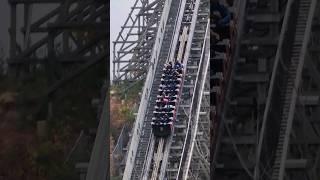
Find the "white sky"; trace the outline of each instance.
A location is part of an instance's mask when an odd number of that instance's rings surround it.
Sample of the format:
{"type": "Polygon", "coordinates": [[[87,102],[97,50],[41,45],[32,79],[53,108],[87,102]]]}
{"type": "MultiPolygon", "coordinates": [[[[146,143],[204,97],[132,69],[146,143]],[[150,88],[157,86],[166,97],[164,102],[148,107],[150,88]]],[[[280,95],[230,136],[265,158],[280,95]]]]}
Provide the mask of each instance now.
{"type": "Polygon", "coordinates": [[[131,9],[131,8],[136,0],[110,0],[110,77],[112,81],[112,74],[113,68],[112,64],[113,58],[113,43],[112,43],[117,37],[121,29],[121,27],[124,23],[131,9]]]}

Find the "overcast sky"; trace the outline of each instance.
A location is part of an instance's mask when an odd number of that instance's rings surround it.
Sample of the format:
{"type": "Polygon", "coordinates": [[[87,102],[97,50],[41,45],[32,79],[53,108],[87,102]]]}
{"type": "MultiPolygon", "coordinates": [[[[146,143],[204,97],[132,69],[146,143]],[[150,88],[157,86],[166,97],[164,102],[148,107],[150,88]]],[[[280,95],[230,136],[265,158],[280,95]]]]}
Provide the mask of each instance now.
{"type": "Polygon", "coordinates": [[[110,77],[112,78],[112,72],[113,68],[112,64],[113,58],[113,44],[112,42],[117,38],[118,34],[121,29],[121,27],[124,23],[131,9],[130,9],[133,5],[136,0],[111,0],[110,3],[110,74],[111,76],[110,77]]]}

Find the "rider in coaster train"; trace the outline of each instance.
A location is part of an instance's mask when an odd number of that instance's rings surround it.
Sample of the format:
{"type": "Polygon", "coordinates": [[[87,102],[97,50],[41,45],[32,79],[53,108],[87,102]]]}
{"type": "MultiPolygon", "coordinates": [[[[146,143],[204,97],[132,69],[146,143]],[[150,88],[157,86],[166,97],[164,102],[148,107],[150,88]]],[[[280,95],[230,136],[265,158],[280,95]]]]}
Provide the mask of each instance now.
{"type": "Polygon", "coordinates": [[[212,29],[213,31],[213,35],[215,35],[217,39],[217,40],[221,41],[223,39],[229,39],[230,37],[230,22],[232,17],[230,12],[227,7],[226,7],[218,2],[213,2],[215,3],[211,3],[211,10],[213,13],[213,18],[212,18],[215,25],[216,26],[212,29]]]}
{"type": "Polygon", "coordinates": [[[218,2],[215,2],[211,4],[212,8],[211,6],[213,13],[214,11],[214,15],[219,16],[220,16],[220,18],[216,18],[214,22],[215,25],[216,23],[216,26],[221,27],[225,26],[229,26],[229,24],[231,20],[231,14],[227,7],[226,7],[218,2]],[[215,13],[216,12],[220,13],[219,14],[219,15],[215,13]]]}
{"type": "Polygon", "coordinates": [[[167,123],[168,121],[169,123],[172,118],[173,113],[175,109],[175,103],[177,98],[177,94],[180,86],[179,83],[181,80],[181,73],[179,72],[183,67],[183,66],[180,62],[176,61],[174,67],[171,62],[166,63],[163,72],[160,85],[158,98],[154,113],[156,118],[155,117],[155,122],[159,122],[159,121],[167,123]]]}
{"type": "Polygon", "coordinates": [[[183,68],[183,64],[178,61],[175,61],[175,67],[174,65],[175,69],[182,69],[183,68]]]}

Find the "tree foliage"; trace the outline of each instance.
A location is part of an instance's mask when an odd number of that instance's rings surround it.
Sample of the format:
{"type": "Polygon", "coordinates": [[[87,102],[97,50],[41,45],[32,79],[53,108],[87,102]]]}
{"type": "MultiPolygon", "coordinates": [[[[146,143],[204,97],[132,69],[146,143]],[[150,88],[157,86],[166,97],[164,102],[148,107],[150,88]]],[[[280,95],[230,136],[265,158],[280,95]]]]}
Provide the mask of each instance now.
{"type": "Polygon", "coordinates": [[[134,116],[132,107],[128,104],[127,105],[123,105],[120,110],[120,112],[123,116],[123,117],[127,122],[131,123],[135,120],[135,116],[134,116]]]}
{"type": "Polygon", "coordinates": [[[139,92],[142,92],[142,89],[144,85],[144,83],[143,81],[135,82],[137,83],[132,86],[130,86],[132,85],[128,82],[124,81],[124,82],[112,86],[111,89],[113,91],[117,94],[117,96],[124,100],[131,101],[137,101],[139,96],[139,92]]]}

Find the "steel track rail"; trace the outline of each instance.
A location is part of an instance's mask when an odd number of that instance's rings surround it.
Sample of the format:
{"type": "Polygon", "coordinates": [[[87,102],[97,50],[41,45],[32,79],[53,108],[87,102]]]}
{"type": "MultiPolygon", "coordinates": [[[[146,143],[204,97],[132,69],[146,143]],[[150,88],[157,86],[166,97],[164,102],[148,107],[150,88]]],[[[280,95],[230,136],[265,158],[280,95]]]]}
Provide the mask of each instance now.
{"type": "MultiPolygon", "coordinates": [[[[155,72],[157,68],[153,67],[157,67],[159,59],[160,49],[164,36],[164,31],[160,28],[158,28],[155,44],[153,48],[153,52],[151,58],[153,65],[149,67],[145,85],[144,86],[141,101],[139,108],[137,117],[135,123],[128,153],[126,163],[125,172],[124,170],[123,180],[127,180],[131,178],[132,173],[136,155],[138,147],[138,144],[140,137],[142,126],[147,112],[149,99],[152,88],[155,72]]],[[[169,9],[171,8],[171,4],[172,0],[169,0],[165,2],[164,9],[159,25],[159,27],[166,27],[168,17],[169,13],[169,9]]]]}
{"type": "Polygon", "coordinates": [[[205,85],[210,59],[210,48],[209,33],[210,23],[208,19],[208,21],[206,31],[206,37],[204,40],[204,45],[202,50],[201,59],[199,66],[203,67],[198,69],[198,75],[196,81],[196,89],[198,89],[197,85],[198,86],[200,86],[200,90],[199,91],[195,90],[198,96],[198,100],[194,103],[196,103],[196,111],[194,123],[194,127],[191,132],[191,145],[188,152],[186,163],[184,170],[183,179],[185,180],[188,178],[188,174],[192,157],[194,147],[196,139],[196,134],[198,131],[198,126],[200,113],[201,101],[203,96],[205,85]]]}

